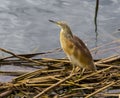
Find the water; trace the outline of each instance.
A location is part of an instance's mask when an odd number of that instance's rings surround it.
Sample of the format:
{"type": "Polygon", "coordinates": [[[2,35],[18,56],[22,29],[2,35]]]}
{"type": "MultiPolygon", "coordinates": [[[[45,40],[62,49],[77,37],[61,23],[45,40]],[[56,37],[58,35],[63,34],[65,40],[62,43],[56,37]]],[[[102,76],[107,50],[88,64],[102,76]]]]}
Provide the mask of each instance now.
{"type": "MultiPolygon", "coordinates": [[[[0,38],[1,44],[0,42],[0,47],[8,49],[16,53],[31,53],[31,51],[37,47],[38,51],[43,51],[56,48],[56,47],[60,47],[59,40],[59,33],[58,33],[60,29],[54,25],[48,22],[49,19],[59,20],[63,20],[68,22],[68,23],[71,27],[72,31],[82,39],[88,44],[89,48],[93,48],[95,44],[94,21],[93,23],[93,19],[94,15],[95,1],[93,0],[80,0],[82,1],[76,0],[72,1],[68,0],[50,0],[52,1],[44,0],[0,0],[1,1],[0,6],[0,38]]],[[[104,1],[106,0],[101,0],[100,2],[100,6],[98,18],[98,25],[99,39],[98,39],[100,43],[106,43],[112,40],[115,40],[118,36],[117,37],[113,35],[113,31],[114,33],[120,26],[120,22],[119,18],[120,16],[119,11],[120,13],[120,6],[119,8],[120,1],[118,0],[110,0],[104,1]]]]}
{"type": "MultiPolygon", "coordinates": [[[[60,29],[55,25],[51,23],[48,21],[49,19],[66,21],[69,24],[71,28],[73,33],[79,36],[88,45],[89,49],[94,48],[95,46],[95,42],[96,36],[94,32],[94,20],[95,0],[0,0],[0,47],[3,48],[7,49],[15,53],[31,53],[36,48],[36,52],[40,52],[50,50],[55,48],[60,47],[59,40],[59,33],[60,29]]],[[[116,30],[120,29],[120,5],[120,0],[100,0],[100,5],[98,19],[98,34],[99,32],[98,39],[98,46],[106,43],[111,42],[120,38],[120,32],[116,30]]],[[[99,53],[99,49],[97,55],[93,54],[94,58],[104,57],[108,56],[112,54],[120,54],[118,47],[117,49],[111,50],[105,53],[106,54],[99,53]]],[[[107,46],[105,48],[115,47],[119,45],[120,47],[120,42],[119,44],[118,42],[113,45],[107,46]]],[[[1,57],[3,54],[0,55],[1,57]]]]}

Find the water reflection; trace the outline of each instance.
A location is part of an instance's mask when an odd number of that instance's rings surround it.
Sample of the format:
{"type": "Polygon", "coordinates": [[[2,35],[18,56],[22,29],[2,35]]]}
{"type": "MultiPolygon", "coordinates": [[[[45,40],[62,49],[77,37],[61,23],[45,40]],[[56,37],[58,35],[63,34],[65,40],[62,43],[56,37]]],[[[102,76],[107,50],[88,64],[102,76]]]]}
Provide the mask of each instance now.
{"type": "MultiPolygon", "coordinates": [[[[96,47],[98,47],[97,43],[98,45],[98,30],[97,19],[99,7],[99,0],[96,0],[95,11],[94,21],[95,29],[96,38],[94,39],[96,39],[95,44],[96,47]]],[[[96,48],[95,54],[97,54],[97,50],[98,51],[96,48]]]]}

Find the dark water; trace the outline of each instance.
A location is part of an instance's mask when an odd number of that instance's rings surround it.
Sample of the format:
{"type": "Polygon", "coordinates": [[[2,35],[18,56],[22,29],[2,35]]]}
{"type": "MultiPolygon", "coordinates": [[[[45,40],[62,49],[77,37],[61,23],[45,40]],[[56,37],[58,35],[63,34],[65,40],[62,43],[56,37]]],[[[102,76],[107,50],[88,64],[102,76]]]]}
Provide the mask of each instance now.
{"type": "MultiPolygon", "coordinates": [[[[89,48],[90,49],[95,47],[95,42],[96,36],[94,32],[94,20],[95,0],[0,0],[0,47],[3,48],[7,49],[14,52],[15,53],[30,53],[34,50],[36,50],[35,52],[47,51],[48,50],[53,49],[57,47],[60,47],[59,40],[59,33],[60,29],[56,26],[48,21],[49,19],[66,21],[70,26],[72,30],[72,32],[80,37],[85,42],[86,42],[89,48]]],[[[107,43],[111,42],[120,38],[120,31],[117,30],[120,29],[120,0],[100,0],[100,5],[98,19],[98,33],[99,33],[97,42],[98,46],[107,43]]],[[[97,55],[93,54],[94,58],[104,57],[108,56],[112,54],[120,54],[120,47],[116,49],[111,49],[111,50],[105,53],[99,53],[99,49],[97,55]]],[[[106,46],[105,48],[115,47],[120,46],[120,41],[112,45],[106,46]]],[[[3,56],[3,53],[0,53],[0,56],[3,56]]]]}

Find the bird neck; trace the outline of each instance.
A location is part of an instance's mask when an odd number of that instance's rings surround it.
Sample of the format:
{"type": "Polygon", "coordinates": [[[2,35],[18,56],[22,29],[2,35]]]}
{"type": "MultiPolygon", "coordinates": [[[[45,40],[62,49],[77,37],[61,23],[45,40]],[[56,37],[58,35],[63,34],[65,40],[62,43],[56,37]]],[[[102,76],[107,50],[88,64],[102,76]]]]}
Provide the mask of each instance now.
{"type": "Polygon", "coordinates": [[[68,28],[62,28],[60,33],[65,37],[70,39],[73,38],[73,35],[70,29],[68,28]]]}

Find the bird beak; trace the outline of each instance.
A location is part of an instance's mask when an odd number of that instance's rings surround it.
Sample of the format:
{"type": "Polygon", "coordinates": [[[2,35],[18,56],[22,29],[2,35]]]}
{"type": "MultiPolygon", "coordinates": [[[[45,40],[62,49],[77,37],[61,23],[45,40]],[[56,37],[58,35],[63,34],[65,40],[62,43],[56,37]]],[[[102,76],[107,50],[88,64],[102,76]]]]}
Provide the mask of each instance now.
{"type": "Polygon", "coordinates": [[[58,24],[56,21],[50,20],[49,21],[53,23],[58,24]]]}

